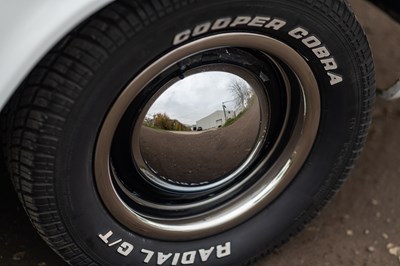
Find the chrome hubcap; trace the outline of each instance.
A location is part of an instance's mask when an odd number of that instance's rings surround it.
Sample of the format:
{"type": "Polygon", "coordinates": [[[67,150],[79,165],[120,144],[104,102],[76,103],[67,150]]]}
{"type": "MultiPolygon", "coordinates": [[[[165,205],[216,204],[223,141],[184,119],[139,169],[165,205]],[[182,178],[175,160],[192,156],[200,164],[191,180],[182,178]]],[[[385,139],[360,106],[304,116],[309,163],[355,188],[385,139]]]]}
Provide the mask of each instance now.
{"type": "Polygon", "coordinates": [[[269,101],[263,90],[262,86],[254,76],[245,69],[234,65],[214,64],[196,68],[186,72],[184,79],[177,78],[166,84],[149,102],[144,110],[148,110],[143,122],[140,118],[133,134],[134,138],[132,142],[134,158],[142,173],[148,180],[165,189],[180,192],[188,192],[203,191],[217,187],[238,177],[254,159],[260,148],[268,126],[269,101]]]}

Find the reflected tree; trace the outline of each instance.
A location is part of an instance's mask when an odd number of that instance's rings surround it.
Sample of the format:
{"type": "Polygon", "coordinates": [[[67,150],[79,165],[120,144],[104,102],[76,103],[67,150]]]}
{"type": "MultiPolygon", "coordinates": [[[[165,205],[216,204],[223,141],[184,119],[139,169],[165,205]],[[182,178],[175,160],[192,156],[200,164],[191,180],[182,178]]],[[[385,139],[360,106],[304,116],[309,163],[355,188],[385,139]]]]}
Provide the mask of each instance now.
{"type": "Polygon", "coordinates": [[[187,126],[175,119],[171,119],[166,113],[157,113],[151,118],[145,118],[143,125],[153,128],[158,129],[174,131],[189,131],[192,129],[188,126],[187,126]]]}
{"type": "Polygon", "coordinates": [[[252,91],[250,87],[242,80],[237,79],[232,81],[229,88],[232,95],[234,97],[234,101],[237,109],[241,109],[243,110],[247,108],[250,100],[252,96],[252,91]]]}
{"type": "MultiPolygon", "coordinates": [[[[236,80],[232,80],[229,86],[229,89],[234,99],[232,101],[235,105],[235,117],[227,118],[225,115],[226,121],[223,127],[227,127],[231,125],[237,121],[247,111],[249,107],[254,101],[254,93],[250,86],[244,81],[239,79],[234,79],[236,80]]],[[[224,111],[225,113],[225,106],[223,102],[224,111]]]]}

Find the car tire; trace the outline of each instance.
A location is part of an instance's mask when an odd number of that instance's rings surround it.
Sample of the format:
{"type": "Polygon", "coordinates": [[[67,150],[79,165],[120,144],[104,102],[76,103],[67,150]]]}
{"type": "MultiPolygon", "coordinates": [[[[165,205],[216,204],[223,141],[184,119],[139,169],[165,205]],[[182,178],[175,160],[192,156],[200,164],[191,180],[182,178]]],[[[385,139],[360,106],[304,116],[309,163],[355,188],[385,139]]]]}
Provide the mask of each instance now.
{"type": "Polygon", "coordinates": [[[114,2],[85,21],[64,38],[46,55],[25,80],[7,106],[5,141],[7,164],[20,199],[35,228],[52,249],[71,265],[235,265],[243,265],[274,249],[300,230],[326,203],[346,177],[362,147],[370,124],[375,82],[373,62],[366,37],[347,3],[341,0],[315,0],[311,1],[275,0],[246,1],[242,0],[196,0],[158,1],[133,0],[114,2]],[[131,139],[142,111],[150,100],[167,81],[197,67],[220,64],[243,68],[260,82],[261,91],[269,90],[265,93],[271,115],[266,126],[271,133],[260,137],[260,147],[252,160],[233,178],[211,189],[206,186],[193,193],[185,184],[182,190],[170,192],[149,182],[131,160],[131,139]],[[111,174],[114,170],[129,177],[118,179],[111,174]],[[127,192],[120,188],[121,183],[129,188],[127,192]],[[261,74],[267,73],[269,78],[264,80],[261,74]]]}

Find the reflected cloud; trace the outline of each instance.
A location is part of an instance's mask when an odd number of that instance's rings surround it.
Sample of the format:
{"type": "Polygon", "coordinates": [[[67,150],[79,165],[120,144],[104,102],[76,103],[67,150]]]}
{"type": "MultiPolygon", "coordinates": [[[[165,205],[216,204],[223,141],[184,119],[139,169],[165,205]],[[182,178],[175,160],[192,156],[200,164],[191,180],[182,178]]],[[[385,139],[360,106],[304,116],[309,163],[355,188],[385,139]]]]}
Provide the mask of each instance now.
{"type": "Polygon", "coordinates": [[[220,72],[217,71],[213,72],[198,73],[187,77],[175,83],[162,94],[151,107],[146,118],[149,118],[159,113],[166,114],[172,119],[174,119],[186,125],[193,126],[201,119],[208,116],[216,111],[223,110],[223,101],[229,111],[234,111],[235,107],[234,98],[236,97],[230,90],[232,83],[238,80],[249,86],[246,82],[236,75],[225,72],[220,72]]]}

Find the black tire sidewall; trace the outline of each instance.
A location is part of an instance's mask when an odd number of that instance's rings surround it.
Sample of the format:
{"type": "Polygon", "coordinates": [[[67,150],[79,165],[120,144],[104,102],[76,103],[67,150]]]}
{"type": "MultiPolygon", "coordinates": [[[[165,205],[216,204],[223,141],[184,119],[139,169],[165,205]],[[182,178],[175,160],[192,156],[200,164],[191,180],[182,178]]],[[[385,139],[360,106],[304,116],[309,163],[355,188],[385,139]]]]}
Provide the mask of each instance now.
{"type": "MultiPolygon", "coordinates": [[[[357,65],[358,59],[345,32],[341,31],[339,26],[328,19],[323,13],[304,4],[297,4],[292,1],[205,1],[200,4],[193,4],[183,7],[179,11],[159,19],[137,34],[116,52],[102,67],[82,92],[70,113],[60,140],[56,158],[55,192],[61,215],[69,232],[80,248],[101,265],[142,265],[146,255],[140,251],[146,249],[156,253],[148,265],[156,265],[157,252],[168,254],[182,253],[215,247],[214,252],[207,261],[208,265],[235,265],[260,253],[267,248],[272,248],[301,226],[329,193],[329,188],[336,183],[347,165],[357,133],[362,99],[360,93],[363,88],[360,71],[357,65]],[[320,126],[315,144],[305,164],[295,179],[277,199],[257,215],[243,224],[214,236],[198,240],[177,242],[159,241],[138,235],[118,223],[106,209],[97,191],[93,170],[93,160],[97,137],[104,119],[113,102],[133,77],[156,59],[179,46],[197,39],[219,33],[236,31],[263,34],[286,43],[306,58],[317,79],[320,90],[322,109],[320,126]],[[244,26],[208,32],[200,36],[193,37],[178,46],[173,46],[173,40],[176,34],[200,24],[221,18],[239,16],[265,16],[284,20],[288,23],[280,30],[244,26]],[[310,48],[306,47],[301,41],[289,36],[288,31],[300,26],[318,37],[334,57],[339,67],[337,71],[343,78],[343,82],[332,86],[326,70],[310,48]],[[130,256],[125,257],[117,253],[118,245],[109,247],[97,235],[113,231],[110,241],[123,240],[135,246],[130,256]],[[231,255],[220,259],[215,256],[216,246],[231,242],[231,255]]],[[[196,265],[201,262],[198,254],[196,254],[196,265]]],[[[163,265],[172,265],[170,259],[163,265]]]]}

